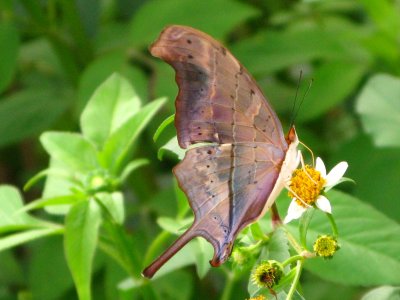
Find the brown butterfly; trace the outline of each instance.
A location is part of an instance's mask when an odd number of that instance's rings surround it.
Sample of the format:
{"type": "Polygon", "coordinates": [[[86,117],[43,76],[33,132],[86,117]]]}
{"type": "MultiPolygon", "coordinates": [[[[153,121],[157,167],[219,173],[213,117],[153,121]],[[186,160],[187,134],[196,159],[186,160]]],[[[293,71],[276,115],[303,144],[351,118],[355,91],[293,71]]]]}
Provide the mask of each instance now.
{"type": "Polygon", "coordinates": [[[180,147],[185,149],[194,144],[201,143],[210,143],[188,148],[184,158],[173,170],[180,187],[187,196],[195,218],[190,228],[184,233],[159,257],[142,272],[144,276],[150,278],[178,251],[191,240],[198,236],[205,238],[214,247],[214,256],[210,262],[212,266],[218,266],[225,262],[231,253],[234,240],[238,234],[244,227],[260,218],[271,206],[298,164],[299,158],[297,147],[299,142],[293,126],[285,138],[280,121],[250,74],[226,48],[207,34],[189,27],[175,25],[165,28],[150,49],[151,54],[162,59],[175,69],[179,91],[176,101],[175,124],[180,147]]]}

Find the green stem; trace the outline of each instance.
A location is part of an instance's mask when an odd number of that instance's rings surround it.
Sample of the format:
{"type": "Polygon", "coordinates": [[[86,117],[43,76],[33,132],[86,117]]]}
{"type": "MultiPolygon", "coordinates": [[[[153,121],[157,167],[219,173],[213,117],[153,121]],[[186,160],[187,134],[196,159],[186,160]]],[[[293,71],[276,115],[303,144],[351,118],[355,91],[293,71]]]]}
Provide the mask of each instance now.
{"type": "Polygon", "coordinates": [[[289,258],[285,261],[282,263],[282,267],[284,267],[290,264],[295,261],[302,260],[304,260],[304,257],[301,255],[296,255],[294,256],[293,256],[289,258]]]}
{"type": "Polygon", "coordinates": [[[294,237],[288,230],[286,227],[283,227],[287,236],[289,242],[296,251],[299,254],[303,252],[303,250],[301,246],[299,245],[297,241],[294,237]]]}
{"type": "Polygon", "coordinates": [[[293,297],[298,285],[302,269],[303,264],[303,260],[298,260],[297,263],[296,267],[296,271],[295,276],[289,291],[287,295],[286,300],[291,300],[293,297]]]}
{"type": "Polygon", "coordinates": [[[222,300],[228,300],[232,298],[231,295],[233,288],[235,280],[235,277],[233,273],[229,272],[228,274],[227,272],[227,278],[223,292],[221,299],[222,300]]]}
{"type": "Polygon", "coordinates": [[[335,221],[332,214],[328,213],[326,213],[327,216],[330,222],[332,230],[333,236],[336,238],[338,238],[338,229],[335,221]]]}

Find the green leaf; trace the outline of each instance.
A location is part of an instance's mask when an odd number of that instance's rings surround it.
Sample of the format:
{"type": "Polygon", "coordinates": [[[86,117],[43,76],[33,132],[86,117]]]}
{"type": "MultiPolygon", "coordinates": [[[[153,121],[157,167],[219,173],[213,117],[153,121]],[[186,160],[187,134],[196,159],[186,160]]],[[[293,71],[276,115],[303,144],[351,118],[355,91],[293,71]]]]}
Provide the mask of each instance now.
{"type": "Polygon", "coordinates": [[[186,272],[180,271],[182,272],[176,272],[169,274],[169,275],[159,279],[156,284],[157,288],[156,290],[158,293],[160,299],[166,299],[183,300],[190,299],[193,294],[193,279],[191,275],[186,272]]]}
{"type": "Polygon", "coordinates": [[[17,29],[10,23],[2,22],[0,25],[0,45],[2,45],[0,48],[0,55],[1,59],[0,70],[0,93],[5,90],[12,80],[16,69],[16,65],[19,47],[19,37],[17,29]]]}
{"type": "MultiPolygon", "coordinates": [[[[353,197],[333,190],[328,193],[328,197],[333,206],[333,215],[339,229],[339,243],[341,248],[330,261],[326,261],[321,258],[311,259],[306,261],[305,267],[324,279],[348,285],[380,285],[385,284],[400,285],[399,271],[400,267],[400,240],[396,237],[400,236],[400,225],[368,205],[353,197]]],[[[308,234],[308,241],[314,241],[318,235],[330,233],[329,223],[324,213],[315,213],[308,234]]]]}
{"type": "Polygon", "coordinates": [[[2,238],[0,238],[0,251],[2,251],[28,242],[33,240],[51,235],[58,234],[62,234],[63,230],[64,229],[55,227],[53,228],[33,229],[11,234],[6,236],[2,238]]]}
{"type": "Polygon", "coordinates": [[[125,159],[128,152],[133,143],[141,132],[152,118],[165,102],[166,98],[162,98],[153,101],[145,106],[114,132],[107,141],[101,154],[103,161],[107,163],[108,167],[115,171],[117,174],[121,166],[121,162],[125,159]]]}
{"type": "Polygon", "coordinates": [[[299,121],[308,121],[319,117],[331,109],[339,103],[345,101],[348,96],[355,90],[365,71],[365,65],[350,63],[346,61],[332,61],[324,64],[314,72],[313,76],[315,80],[308,95],[305,100],[298,116],[299,121]]]}
{"type": "Polygon", "coordinates": [[[66,218],[65,227],[65,234],[64,245],[67,262],[73,278],[80,300],[84,300],[91,299],[91,273],[94,256],[97,244],[98,232],[101,220],[101,212],[98,204],[94,201],[81,201],[71,208],[66,218]]]}
{"type": "Polygon", "coordinates": [[[154,40],[165,26],[172,24],[183,24],[197,28],[210,34],[216,38],[220,39],[226,35],[236,25],[251,17],[257,15],[257,11],[250,6],[236,1],[220,0],[216,0],[212,2],[192,0],[181,1],[177,0],[171,1],[153,0],[145,3],[137,12],[131,22],[132,37],[134,45],[147,45],[154,40]],[[222,10],[225,13],[221,14],[222,10]]]}
{"type": "Polygon", "coordinates": [[[164,145],[159,149],[157,156],[159,160],[162,160],[166,152],[167,153],[171,153],[177,156],[178,160],[182,160],[184,157],[186,152],[187,151],[179,147],[178,141],[176,136],[171,139],[164,145]]]}
{"type": "Polygon", "coordinates": [[[196,260],[196,262],[195,262],[197,274],[200,279],[204,278],[211,267],[209,262],[211,258],[213,255],[213,249],[205,239],[200,238],[193,241],[196,243],[196,241],[198,245],[196,248],[197,250],[195,254],[196,260]]]}
{"type": "Polygon", "coordinates": [[[53,157],[57,160],[62,161],[70,167],[71,169],[79,171],[89,171],[98,167],[96,150],[92,144],[80,134],[63,132],[46,132],[41,135],[40,140],[43,146],[50,156],[53,157]]]}
{"type": "Polygon", "coordinates": [[[396,41],[400,32],[400,14],[395,2],[374,0],[361,0],[360,2],[364,7],[367,13],[376,24],[377,26],[382,32],[379,33],[382,35],[386,35],[391,36],[396,41]]]}
{"type": "Polygon", "coordinates": [[[382,147],[399,147],[400,145],[400,117],[400,78],[385,74],[378,74],[369,79],[358,97],[356,107],[357,112],[360,114],[363,126],[367,132],[371,135],[376,145],[382,147]]]}
{"type": "Polygon", "coordinates": [[[0,188],[0,233],[11,231],[18,229],[37,227],[42,226],[48,224],[28,215],[24,212],[20,212],[23,206],[22,198],[18,190],[14,187],[7,185],[2,185],[0,188]]]}
{"type": "Polygon", "coordinates": [[[177,220],[172,218],[166,217],[159,217],[157,220],[157,224],[164,230],[166,231],[177,235],[182,233],[184,231],[183,230],[187,229],[192,222],[193,222],[193,218],[191,217],[183,219],[177,220]]]}
{"type": "Polygon", "coordinates": [[[355,56],[353,52],[355,48],[361,48],[353,38],[342,39],[341,31],[331,30],[329,28],[322,28],[305,26],[282,31],[263,31],[250,38],[242,40],[230,48],[235,55],[243,64],[247,68],[255,75],[263,74],[268,74],[296,64],[308,62],[312,60],[321,58],[330,59],[359,58],[359,51],[355,56]]]}
{"type": "Polygon", "coordinates": [[[0,147],[14,143],[38,133],[49,127],[65,110],[68,104],[65,100],[65,96],[61,95],[53,90],[38,88],[33,88],[24,90],[20,92],[14,93],[10,96],[0,101],[0,137],[0,147]]]}
{"type": "MultiPolygon", "coordinates": [[[[197,264],[199,260],[199,256],[207,257],[209,261],[212,257],[213,250],[212,246],[208,243],[203,244],[205,248],[199,254],[199,245],[196,238],[188,243],[187,245],[178,252],[155,274],[154,279],[159,278],[176,270],[189,265],[197,264]]],[[[198,273],[204,274],[202,273],[206,270],[201,266],[202,264],[201,262],[198,267],[198,273]]]]}
{"type": "Polygon", "coordinates": [[[48,198],[43,198],[35,200],[24,206],[20,211],[21,212],[25,212],[31,210],[42,208],[48,206],[53,206],[71,204],[75,203],[80,200],[84,200],[80,196],[76,195],[66,195],[64,196],[59,196],[48,198]]]}
{"type": "Polygon", "coordinates": [[[167,118],[160,124],[155,133],[153,137],[153,141],[156,142],[161,133],[163,132],[166,127],[172,123],[175,119],[175,113],[167,118]]]}
{"type": "MultiPolygon", "coordinates": [[[[71,194],[71,190],[76,184],[73,180],[73,176],[77,175],[75,170],[71,166],[71,165],[64,161],[55,159],[54,157],[50,157],[50,162],[48,170],[56,170],[56,172],[49,172],[46,179],[43,193],[41,198],[47,198],[62,197],[71,194]]],[[[68,212],[70,205],[58,205],[56,206],[47,206],[44,208],[48,213],[53,214],[59,214],[64,215],[68,212]]]]}
{"type": "Polygon", "coordinates": [[[400,299],[400,287],[384,286],[373,289],[373,290],[370,291],[361,298],[361,300],[393,300],[400,299]]]}
{"type": "Polygon", "coordinates": [[[128,120],[136,113],[139,111],[141,105],[141,101],[127,80],[118,74],[113,74],[103,83],[98,87],[86,106],[81,116],[81,126],[84,136],[96,144],[100,150],[109,137],[128,120]]]}
{"type": "Polygon", "coordinates": [[[185,194],[179,187],[178,183],[176,179],[174,179],[173,182],[173,187],[176,199],[177,205],[177,212],[176,214],[178,219],[181,219],[185,217],[190,209],[190,207],[188,201],[188,200],[185,194]]]}
{"type": "MultiPolygon", "coordinates": [[[[258,260],[258,263],[268,260],[275,260],[281,263],[290,257],[288,241],[285,233],[282,228],[277,228],[274,232],[271,238],[268,243],[267,247],[264,248],[258,260]]],[[[263,289],[259,287],[253,283],[250,276],[248,283],[248,292],[252,297],[260,293],[263,289]]]]}
{"type": "Polygon", "coordinates": [[[66,294],[74,289],[74,284],[66,263],[63,248],[63,235],[56,235],[47,237],[29,245],[29,268],[24,273],[25,277],[28,278],[31,293],[34,299],[46,299],[51,300],[62,299],[66,294]],[[51,284],[49,284],[49,278],[51,278],[51,284]]]}
{"type": "Polygon", "coordinates": [[[141,269],[143,261],[141,259],[141,253],[139,252],[140,246],[135,242],[140,242],[139,240],[135,240],[132,236],[127,234],[124,227],[114,222],[110,222],[109,220],[105,219],[102,226],[107,230],[108,235],[100,235],[101,239],[99,243],[99,247],[106,253],[116,261],[120,264],[120,265],[131,277],[136,279],[141,278],[141,269]]]}
{"type": "Polygon", "coordinates": [[[107,193],[105,193],[97,194],[96,197],[104,206],[112,217],[114,221],[118,224],[122,225],[125,219],[125,215],[124,200],[123,194],[120,192],[115,192],[111,194],[107,193]]]}
{"type": "Polygon", "coordinates": [[[149,160],[145,159],[135,159],[127,164],[121,173],[120,177],[120,181],[123,182],[125,182],[128,178],[131,173],[141,167],[148,164],[149,162],[149,160]]]}
{"type": "Polygon", "coordinates": [[[308,228],[315,210],[312,206],[311,208],[307,209],[307,210],[302,216],[299,221],[299,231],[300,241],[302,246],[307,249],[307,234],[308,228]]]}
{"type": "MultiPolygon", "coordinates": [[[[400,194],[400,186],[398,183],[398,178],[400,167],[400,152],[398,148],[378,148],[372,144],[371,140],[365,136],[360,136],[355,138],[350,142],[343,146],[332,158],[332,162],[343,160],[349,162],[349,169],[345,174],[356,181],[356,185],[354,189],[355,196],[372,205],[379,210],[398,222],[400,222],[400,205],[394,205],[393,199],[397,199],[400,194]]],[[[354,187],[350,184],[347,184],[348,187],[354,187]]]]}
{"type": "Polygon", "coordinates": [[[24,186],[23,191],[27,191],[40,180],[45,177],[50,175],[51,176],[57,176],[65,178],[67,180],[73,181],[71,174],[61,169],[53,169],[49,168],[41,171],[28,180],[28,181],[24,186]]]}

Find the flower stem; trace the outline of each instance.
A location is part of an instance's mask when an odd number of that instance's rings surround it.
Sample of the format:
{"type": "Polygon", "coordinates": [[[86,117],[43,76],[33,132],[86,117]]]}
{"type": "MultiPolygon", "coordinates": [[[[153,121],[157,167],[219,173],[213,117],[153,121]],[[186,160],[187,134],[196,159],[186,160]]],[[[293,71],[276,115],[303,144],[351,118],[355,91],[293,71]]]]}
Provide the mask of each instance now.
{"type": "Polygon", "coordinates": [[[286,300],[291,300],[293,297],[296,290],[297,286],[298,285],[302,269],[303,264],[303,260],[298,260],[297,263],[296,267],[296,271],[295,276],[289,291],[287,295],[286,300]]]}
{"type": "Polygon", "coordinates": [[[330,222],[332,230],[333,236],[336,238],[338,238],[338,231],[337,226],[332,214],[328,213],[326,213],[327,216],[330,222]]]}
{"type": "Polygon", "coordinates": [[[297,241],[294,237],[288,230],[286,227],[283,227],[287,236],[289,242],[296,251],[299,254],[303,252],[303,250],[301,246],[299,245],[297,241]]]}
{"type": "Polygon", "coordinates": [[[221,299],[222,300],[227,300],[231,299],[231,295],[235,280],[235,277],[233,273],[231,272],[227,272],[226,280],[225,285],[221,299]]]}
{"type": "Polygon", "coordinates": [[[271,212],[272,224],[273,228],[275,228],[279,227],[282,223],[282,221],[279,215],[278,209],[277,208],[276,203],[274,203],[271,208],[271,212]]]}
{"type": "Polygon", "coordinates": [[[293,256],[289,258],[282,263],[282,267],[284,267],[290,264],[295,261],[302,260],[305,258],[301,255],[296,255],[294,256],[293,256]]]}

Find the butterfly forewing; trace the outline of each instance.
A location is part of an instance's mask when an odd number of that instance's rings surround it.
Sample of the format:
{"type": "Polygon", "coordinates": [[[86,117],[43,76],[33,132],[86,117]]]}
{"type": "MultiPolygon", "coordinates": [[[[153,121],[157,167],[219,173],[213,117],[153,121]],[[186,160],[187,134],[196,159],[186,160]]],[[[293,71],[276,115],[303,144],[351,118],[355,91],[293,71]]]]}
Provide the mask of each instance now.
{"type": "Polygon", "coordinates": [[[152,277],[157,270],[182,247],[196,236],[202,236],[214,246],[214,256],[210,263],[214,266],[218,266],[228,258],[235,238],[241,229],[260,217],[277,180],[288,146],[283,134],[281,125],[276,115],[263,96],[255,81],[227,49],[209,36],[192,28],[181,26],[170,26],[165,29],[151,48],[151,53],[169,63],[175,70],[179,91],[176,101],[176,111],[175,122],[179,143],[182,148],[201,142],[210,142],[214,144],[192,148],[187,151],[184,159],[173,170],[180,186],[187,196],[195,217],[194,223],[182,236],[142,273],[147,277],[152,277]]]}
{"type": "Polygon", "coordinates": [[[253,78],[226,48],[206,34],[192,28],[181,26],[170,26],[163,31],[157,41],[152,45],[150,50],[153,55],[162,59],[171,65],[176,70],[176,80],[179,86],[179,93],[176,100],[176,115],[175,122],[180,146],[184,148],[191,144],[204,141],[220,143],[247,142],[268,142],[285,147],[286,145],[281,125],[276,115],[265,99],[253,78]]]}

